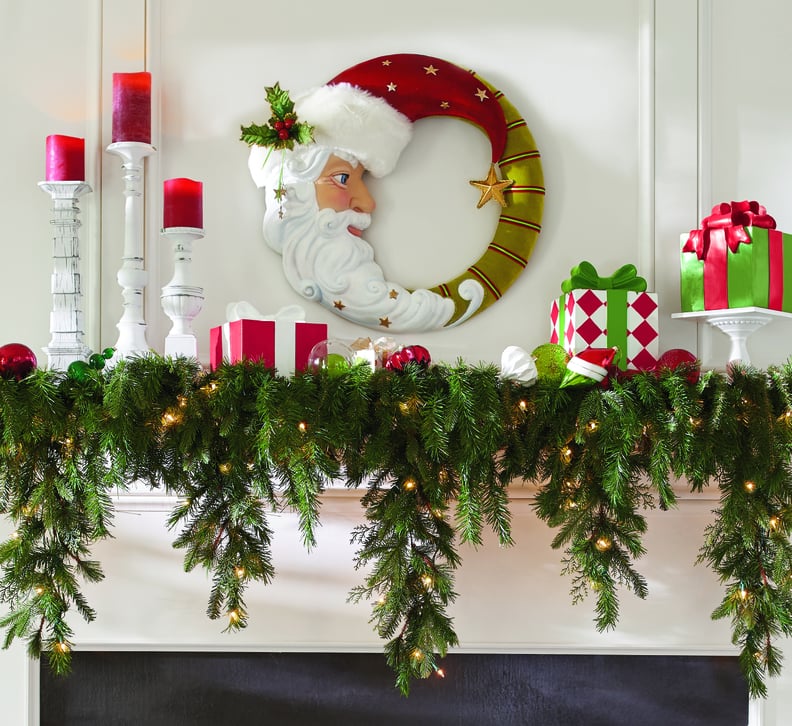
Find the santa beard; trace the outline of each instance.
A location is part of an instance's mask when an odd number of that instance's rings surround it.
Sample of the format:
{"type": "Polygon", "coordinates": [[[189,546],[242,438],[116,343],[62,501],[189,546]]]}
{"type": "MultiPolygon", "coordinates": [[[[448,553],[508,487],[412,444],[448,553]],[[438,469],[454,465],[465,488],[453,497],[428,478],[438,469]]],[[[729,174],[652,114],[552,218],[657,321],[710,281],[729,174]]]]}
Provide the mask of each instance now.
{"type": "Polygon", "coordinates": [[[293,288],[306,299],[318,302],[335,313],[353,322],[379,330],[420,332],[441,328],[447,324],[454,312],[454,302],[426,289],[410,291],[398,284],[386,280],[382,269],[374,260],[373,247],[362,238],[351,233],[349,227],[364,231],[370,225],[370,215],[349,211],[337,212],[331,209],[318,209],[314,200],[294,189],[289,189],[289,205],[282,219],[273,213],[265,215],[264,232],[268,244],[282,254],[285,276],[293,288]]]}

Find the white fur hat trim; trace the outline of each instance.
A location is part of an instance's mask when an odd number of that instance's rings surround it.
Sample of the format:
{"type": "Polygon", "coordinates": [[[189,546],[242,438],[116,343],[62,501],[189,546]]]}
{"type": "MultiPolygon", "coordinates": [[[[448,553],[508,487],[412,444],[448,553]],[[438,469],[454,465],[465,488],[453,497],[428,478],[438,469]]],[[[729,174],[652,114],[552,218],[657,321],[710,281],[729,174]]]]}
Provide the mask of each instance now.
{"type": "Polygon", "coordinates": [[[575,356],[568,361],[567,368],[573,372],[588,377],[600,383],[605,378],[608,372],[607,368],[585,360],[579,356],[575,356]]]}
{"type": "Polygon", "coordinates": [[[375,177],[382,177],[393,171],[403,150],[409,142],[412,134],[412,123],[408,118],[384,100],[348,83],[340,83],[315,88],[295,98],[295,110],[299,120],[314,126],[314,138],[317,143],[351,155],[355,158],[375,177]]]}

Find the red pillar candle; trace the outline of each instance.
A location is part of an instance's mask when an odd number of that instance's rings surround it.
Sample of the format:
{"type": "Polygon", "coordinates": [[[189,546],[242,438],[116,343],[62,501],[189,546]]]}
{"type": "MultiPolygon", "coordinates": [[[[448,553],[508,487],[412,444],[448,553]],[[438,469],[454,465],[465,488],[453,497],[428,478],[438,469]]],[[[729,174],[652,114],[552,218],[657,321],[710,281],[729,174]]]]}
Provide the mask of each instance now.
{"type": "Polygon", "coordinates": [[[151,75],[148,71],[137,73],[113,73],[113,98],[112,139],[113,143],[125,141],[151,143],[151,75]]]}
{"type": "Polygon", "coordinates": [[[85,164],[84,153],[85,143],[83,138],[61,135],[51,135],[46,137],[46,181],[85,181],[85,164]]]}
{"type": "Polygon", "coordinates": [[[164,205],[163,228],[176,227],[184,227],[203,228],[203,201],[202,182],[196,181],[186,178],[175,178],[164,181],[164,205]]]}

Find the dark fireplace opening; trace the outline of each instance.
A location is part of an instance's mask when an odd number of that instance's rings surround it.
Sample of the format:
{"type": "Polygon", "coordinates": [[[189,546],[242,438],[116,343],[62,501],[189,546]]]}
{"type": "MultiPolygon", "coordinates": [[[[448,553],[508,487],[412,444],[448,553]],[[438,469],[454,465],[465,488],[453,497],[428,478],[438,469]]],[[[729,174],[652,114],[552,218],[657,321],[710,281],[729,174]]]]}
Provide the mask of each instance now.
{"type": "Polygon", "coordinates": [[[421,726],[518,726],[746,726],[750,698],[736,657],[715,656],[615,655],[452,654],[442,660],[443,677],[436,676],[413,683],[409,697],[403,697],[394,687],[394,676],[381,653],[250,653],[75,651],[70,676],[54,676],[45,662],[40,667],[40,726],[214,726],[254,724],[322,726],[421,726]]]}

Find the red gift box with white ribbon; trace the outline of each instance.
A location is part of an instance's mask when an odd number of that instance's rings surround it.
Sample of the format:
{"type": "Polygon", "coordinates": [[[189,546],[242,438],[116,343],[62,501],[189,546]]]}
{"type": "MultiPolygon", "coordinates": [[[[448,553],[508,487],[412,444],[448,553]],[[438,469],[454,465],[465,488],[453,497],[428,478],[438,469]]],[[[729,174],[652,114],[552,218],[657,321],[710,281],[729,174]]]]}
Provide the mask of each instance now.
{"type": "Polygon", "coordinates": [[[278,375],[288,376],[306,368],[311,350],[318,343],[327,339],[327,325],[323,323],[303,322],[304,312],[297,306],[284,308],[272,316],[261,316],[246,302],[229,306],[228,322],[210,329],[210,366],[213,371],[223,362],[235,363],[242,360],[261,361],[277,370],[278,375]]]}

